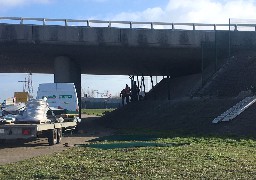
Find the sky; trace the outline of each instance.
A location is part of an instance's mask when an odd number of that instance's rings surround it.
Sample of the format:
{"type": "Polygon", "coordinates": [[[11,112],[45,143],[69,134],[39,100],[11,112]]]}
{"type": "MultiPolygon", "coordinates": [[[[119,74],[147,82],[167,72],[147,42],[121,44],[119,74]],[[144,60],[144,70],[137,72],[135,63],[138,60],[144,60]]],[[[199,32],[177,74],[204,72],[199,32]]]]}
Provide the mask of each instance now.
{"type": "MultiPolygon", "coordinates": [[[[98,20],[140,21],[149,22],[157,21],[160,22],[187,23],[223,23],[228,24],[230,17],[234,23],[247,22],[252,22],[256,23],[256,0],[0,0],[0,17],[13,17],[48,18],[75,19],[98,20]]],[[[82,75],[82,86],[84,91],[93,90],[103,93],[107,91],[113,95],[117,95],[122,89],[126,83],[130,83],[128,76],[108,76],[82,75]]],[[[13,92],[18,91],[22,91],[23,84],[17,82],[26,78],[27,74],[0,74],[2,87],[0,89],[0,101],[3,101],[5,98],[13,96],[13,92]]],[[[49,83],[53,82],[53,75],[39,74],[33,74],[33,84],[34,94],[35,94],[39,83],[49,83]]]]}

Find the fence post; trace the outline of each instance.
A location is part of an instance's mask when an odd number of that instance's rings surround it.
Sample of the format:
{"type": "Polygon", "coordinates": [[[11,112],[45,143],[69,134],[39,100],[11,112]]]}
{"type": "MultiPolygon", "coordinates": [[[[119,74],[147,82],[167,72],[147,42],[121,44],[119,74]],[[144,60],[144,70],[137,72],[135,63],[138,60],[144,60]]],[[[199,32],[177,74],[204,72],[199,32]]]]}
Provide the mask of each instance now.
{"type": "Polygon", "coordinates": [[[202,83],[202,87],[204,84],[204,44],[202,41],[201,46],[201,57],[202,55],[201,67],[202,77],[201,75],[202,83]]]}
{"type": "Polygon", "coordinates": [[[142,80],[142,84],[144,91],[145,93],[146,91],[145,86],[145,82],[144,75],[142,73],[141,82],[142,80]]]}
{"type": "Polygon", "coordinates": [[[229,19],[229,43],[228,47],[229,45],[228,49],[229,53],[228,51],[228,58],[230,58],[231,54],[231,31],[230,33],[231,29],[230,26],[231,26],[230,22],[231,23],[230,17],[229,19]]]}
{"type": "Polygon", "coordinates": [[[239,30],[237,28],[237,24],[235,24],[235,31],[239,30]]]}
{"type": "Polygon", "coordinates": [[[151,74],[150,76],[151,82],[152,90],[154,86],[153,83],[153,79],[151,74]]]}
{"type": "Polygon", "coordinates": [[[22,17],[20,23],[21,24],[23,24],[23,20],[24,21],[22,17]]]}
{"type": "Polygon", "coordinates": [[[167,87],[167,97],[170,102],[171,98],[171,87],[170,80],[171,76],[167,76],[167,82],[168,80],[167,84],[168,82],[167,87]]]}
{"type": "Polygon", "coordinates": [[[215,32],[215,74],[217,71],[218,65],[217,62],[218,64],[217,59],[217,32],[215,29],[214,34],[215,32]]]}
{"type": "Polygon", "coordinates": [[[88,19],[87,22],[87,26],[90,27],[90,23],[88,19]]]}

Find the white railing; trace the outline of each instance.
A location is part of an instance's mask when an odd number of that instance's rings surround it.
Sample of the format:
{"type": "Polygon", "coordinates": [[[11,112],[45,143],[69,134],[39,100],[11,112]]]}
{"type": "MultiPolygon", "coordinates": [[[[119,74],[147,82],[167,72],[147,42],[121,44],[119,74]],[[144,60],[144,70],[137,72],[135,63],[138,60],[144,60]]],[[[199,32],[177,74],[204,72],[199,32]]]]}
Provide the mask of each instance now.
{"type": "Polygon", "coordinates": [[[178,25],[179,29],[188,29],[186,28],[182,28],[183,26],[188,27],[186,26],[192,27],[192,30],[199,30],[196,28],[201,27],[206,27],[202,30],[217,30],[217,27],[225,27],[226,30],[230,29],[235,31],[238,30],[238,27],[249,28],[254,28],[254,31],[256,31],[256,24],[215,24],[193,23],[178,23],[156,22],[144,22],[122,21],[116,21],[94,20],[86,20],[64,19],[60,19],[38,18],[34,18],[12,17],[0,17],[0,23],[3,23],[4,21],[8,23],[12,21],[19,21],[19,24],[25,24],[25,20],[27,22],[36,21],[41,22],[40,25],[49,25],[49,23],[56,22],[60,22],[53,25],[57,25],[68,26],[72,23],[77,23],[76,26],[84,26],[93,27],[92,24],[100,24],[102,28],[103,27],[111,27],[114,25],[119,25],[119,29],[123,27],[123,25],[128,25],[130,29],[131,28],[135,28],[133,27],[137,25],[146,26],[150,26],[150,29],[155,29],[158,25],[164,27],[160,29],[170,29],[174,30],[178,25]],[[206,28],[210,27],[209,29],[206,28]],[[170,28],[167,27],[169,26],[170,28]]]}

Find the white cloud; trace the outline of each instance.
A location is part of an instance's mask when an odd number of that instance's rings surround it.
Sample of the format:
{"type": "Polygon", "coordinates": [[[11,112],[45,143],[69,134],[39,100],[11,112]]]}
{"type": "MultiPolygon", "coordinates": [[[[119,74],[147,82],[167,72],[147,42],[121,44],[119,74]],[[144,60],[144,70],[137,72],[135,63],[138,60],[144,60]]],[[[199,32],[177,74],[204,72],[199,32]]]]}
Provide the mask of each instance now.
{"type": "Polygon", "coordinates": [[[160,7],[148,8],[141,12],[122,12],[109,19],[116,20],[141,21],[148,21],[175,22],[173,23],[181,22],[188,23],[186,22],[203,23],[228,23],[228,18],[252,19],[256,19],[256,2],[252,0],[231,0],[227,1],[213,0],[169,0],[168,4],[164,7],[160,7]]]}
{"type": "Polygon", "coordinates": [[[117,15],[112,19],[119,20],[127,20],[136,21],[147,20],[156,21],[160,19],[161,17],[165,16],[165,11],[159,7],[154,7],[156,8],[149,8],[145,10],[142,12],[138,12],[130,13],[124,12],[117,15]]]}
{"type": "Polygon", "coordinates": [[[213,23],[228,23],[228,19],[231,18],[251,19],[256,18],[256,5],[254,1],[248,0],[250,1],[241,0],[225,1],[223,2],[211,0],[199,0],[193,1],[189,0],[179,1],[170,0],[168,5],[165,11],[173,14],[175,18],[173,19],[174,23],[176,19],[177,21],[190,22],[213,23]],[[179,12],[182,12],[183,16],[179,16],[179,12]]]}
{"type": "Polygon", "coordinates": [[[33,4],[47,4],[53,1],[54,0],[0,0],[0,4],[1,10],[4,10],[6,8],[11,8],[21,6],[33,4]]]}

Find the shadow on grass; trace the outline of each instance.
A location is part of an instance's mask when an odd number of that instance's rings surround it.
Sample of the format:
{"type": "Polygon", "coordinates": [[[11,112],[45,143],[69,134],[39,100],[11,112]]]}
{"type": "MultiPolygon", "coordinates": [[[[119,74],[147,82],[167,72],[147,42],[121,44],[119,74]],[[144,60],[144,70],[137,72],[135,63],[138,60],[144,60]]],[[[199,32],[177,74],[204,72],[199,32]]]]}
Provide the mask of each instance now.
{"type": "Polygon", "coordinates": [[[176,130],[161,130],[141,129],[137,129],[133,130],[127,129],[129,130],[122,129],[124,130],[117,130],[114,135],[106,136],[90,140],[89,142],[111,141],[154,141],[160,138],[177,138],[175,137],[186,138],[192,137],[199,138],[211,138],[228,139],[232,139],[237,140],[241,139],[256,140],[256,138],[251,136],[242,135],[229,133],[223,134],[212,133],[212,132],[207,133],[203,132],[204,133],[198,132],[198,133],[186,131],[176,130]]]}
{"type": "MultiPolygon", "coordinates": [[[[233,134],[227,135],[205,134],[201,133],[193,134],[183,132],[165,131],[139,130],[140,129],[136,130],[118,131],[113,135],[100,137],[89,141],[89,144],[77,144],[74,146],[81,147],[86,147],[104,149],[126,148],[147,147],[174,147],[183,146],[202,141],[208,142],[214,142],[211,140],[217,141],[222,140],[229,144],[235,144],[242,141],[256,141],[256,139],[251,137],[232,135],[233,134]],[[163,139],[174,139],[174,142],[165,143],[160,140],[163,139]],[[161,142],[154,142],[159,140],[161,142]]],[[[255,143],[252,144],[255,146],[255,143]]]]}
{"type": "Polygon", "coordinates": [[[179,146],[190,145],[190,143],[165,143],[147,142],[135,142],[131,141],[133,142],[126,142],[116,143],[98,144],[77,144],[74,146],[79,147],[87,147],[101,149],[105,150],[109,149],[126,148],[130,148],[147,147],[175,147],[179,146]]]}

